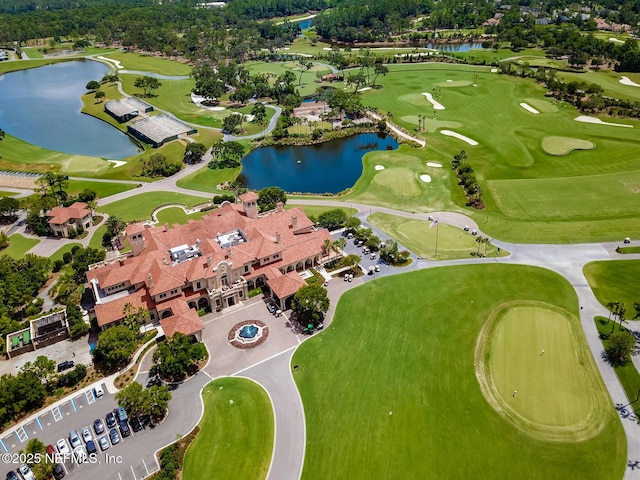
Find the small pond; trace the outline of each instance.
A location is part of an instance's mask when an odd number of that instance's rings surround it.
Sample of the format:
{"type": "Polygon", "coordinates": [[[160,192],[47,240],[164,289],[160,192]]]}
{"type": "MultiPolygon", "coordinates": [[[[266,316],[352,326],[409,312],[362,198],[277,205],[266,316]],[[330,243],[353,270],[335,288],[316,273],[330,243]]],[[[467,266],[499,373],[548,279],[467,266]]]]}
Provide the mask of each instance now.
{"type": "Polygon", "coordinates": [[[462,43],[429,43],[426,47],[433,49],[448,52],[465,52],[476,49],[482,49],[482,43],[472,42],[464,42],[462,43]]]}
{"type": "Polygon", "coordinates": [[[28,143],[56,151],[72,154],[93,156],[111,159],[118,159],[135,155],[138,149],[128,136],[113,126],[94,117],[81,113],[82,105],[81,96],[87,92],[85,86],[91,80],[100,80],[110,69],[103,64],[93,61],[71,61],[8,73],[0,76],[0,127],[7,133],[28,143]]]}
{"type": "Polygon", "coordinates": [[[362,157],[368,152],[378,150],[393,150],[398,148],[398,142],[392,137],[384,134],[366,133],[342,139],[306,146],[278,146],[259,148],[252,151],[242,161],[242,172],[238,179],[252,189],[258,190],[270,186],[278,186],[288,192],[321,193],[338,193],[354,185],[362,173],[362,157]]]}

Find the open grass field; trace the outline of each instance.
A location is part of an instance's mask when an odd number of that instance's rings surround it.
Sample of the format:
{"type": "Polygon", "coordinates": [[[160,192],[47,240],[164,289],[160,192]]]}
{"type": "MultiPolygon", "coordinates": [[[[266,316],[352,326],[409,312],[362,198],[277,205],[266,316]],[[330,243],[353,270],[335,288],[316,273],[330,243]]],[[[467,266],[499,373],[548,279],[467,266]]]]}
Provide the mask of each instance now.
{"type": "Polygon", "coordinates": [[[597,397],[608,396],[602,382],[598,382],[598,373],[593,364],[585,361],[590,354],[583,339],[579,322],[563,309],[552,307],[542,302],[516,302],[499,307],[491,316],[479,338],[475,357],[484,394],[489,402],[507,419],[524,431],[537,437],[555,441],[578,441],[595,436],[604,426],[600,419],[609,409],[608,405],[597,401],[597,397]],[[597,394],[584,395],[585,390],[597,394]]]}
{"type": "Polygon", "coordinates": [[[191,75],[192,68],[189,65],[179,62],[135,52],[125,52],[119,51],[111,53],[103,54],[106,58],[118,61],[123,69],[158,73],[163,75],[172,76],[178,76],[191,75]]]}
{"type": "Polygon", "coordinates": [[[198,220],[209,212],[197,212],[189,215],[185,213],[183,209],[178,207],[170,207],[172,208],[167,208],[160,211],[155,215],[157,219],[159,224],[162,225],[166,223],[171,226],[175,224],[186,224],[190,219],[194,220],[198,220]]]}
{"type": "MultiPolygon", "coordinates": [[[[511,265],[474,265],[430,269],[381,279],[349,291],[342,296],[333,322],[322,334],[302,344],[291,362],[299,366],[293,373],[305,406],[307,441],[303,479],[347,478],[351,479],[448,478],[577,478],[602,479],[621,478],[626,467],[626,444],[622,427],[591,358],[579,324],[577,298],[570,284],[549,270],[511,265]],[[474,366],[476,345],[484,325],[497,309],[513,302],[544,302],[550,309],[568,312],[558,321],[571,323],[572,345],[582,364],[568,369],[581,372],[579,392],[602,414],[597,417],[598,428],[587,427],[590,437],[578,442],[545,439],[533,431],[523,430],[504,418],[486,401],[477,379],[478,372],[474,366]]],[[[565,402],[573,401],[565,388],[546,399],[547,410],[563,411],[565,402]]],[[[507,361],[518,362],[518,354],[509,349],[507,361]]],[[[527,394],[518,392],[518,401],[527,402],[527,394]]],[[[569,358],[569,354],[559,354],[558,360],[569,358]]],[[[551,374],[557,364],[544,371],[551,374]]],[[[534,349],[542,348],[532,339],[534,349]]],[[[519,340],[524,346],[526,337],[519,340]]]]}
{"type": "Polygon", "coordinates": [[[177,186],[184,188],[206,192],[215,193],[228,193],[216,188],[221,184],[235,180],[241,171],[241,167],[230,169],[215,169],[203,168],[181,179],[177,182],[177,186]]]}
{"type": "Polygon", "coordinates": [[[626,76],[632,80],[635,78],[637,83],[638,76],[631,74],[621,73],[610,71],[589,71],[584,73],[564,72],[558,72],[557,77],[567,82],[573,81],[590,83],[594,83],[603,87],[604,91],[603,95],[637,102],[640,97],[640,87],[636,87],[619,83],[622,76],[626,76]]]}
{"type": "MultiPolygon", "coordinates": [[[[461,258],[469,258],[471,254],[479,252],[490,257],[497,257],[497,248],[489,244],[485,250],[485,244],[479,244],[474,236],[456,227],[442,223],[430,229],[431,222],[418,220],[412,220],[408,218],[377,212],[368,217],[369,222],[389,235],[399,243],[420,257],[431,260],[445,260],[461,258]],[[438,242],[438,248],[436,256],[436,235],[438,242]]],[[[506,256],[507,252],[501,251],[501,256],[506,256]]]]}
{"type": "Polygon", "coordinates": [[[183,204],[189,207],[206,201],[206,198],[188,195],[172,192],[151,192],[137,195],[134,200],[130,199],[121,200],[111,203],[99,208],[99,211],[104,212],[112,216],[119,216],[123,221],[127,222],[137,220],[149,220],[153,211],[161,205],[170,204],[183,204]]]}
{"type": "Polygon", "coordinates": [[[10,243],[8,247],[0,252],[0,256],[5,254],[15,259],[21,258],[32,248],[37,245],[40,241],[36,239],[29,238],[17,233],[15,233],[8,238],[10,243]]]}
{"type": "MultiPolygon", "coordinates": [[[[277,77],[289,71],[295,74],[297,88],[299,92],[303,97],[313,94],[321,84],[317,82],[317,74],[323,75],[332,72],[329,68],[323,65],[315,64],[310,70],[302,72],[301,82],[299,82],[300,78],[300,63],[297,60],[278,62],[250,62],[245,65],[251,74],[264,73],[272,73],[277,77]]],[[[291,52],[302,53],[298,51],[294,44],[291,48],[291,52]]],[[[281,53],[288,53],[288,51],[284,51],[281,53]]]]}
{"type": "Polygon", "coordinates": [[[200,430],[196,438],[187,450],[184,461],[183,478],[193,480],[225,479],[250,480],[258,480],[265,479],[268,471],[272,453],[274,433],[274,419],[270,400],[264,389],[251,380],[240,378],[222,378],[212,382],[203,389],[204,414],[200,423],[200,430]]]}
{"type": "MultiPolygon", "coordinates": [[[[488,216],[489,222],[482,229],[493,237],[516,242],[553,242],[610,240],[624,236],[640,237],[640,224],[631,220],[640,216],[640,203],[629,200],[635,196],[638,172],[637,132],[640,122],[627,119],[619,121],[635,128],[623,128],[575,122],[579,113],[571,106],[545,98],[543,88],[530,80],[499,75],[486,67],[438,64],[390,65],[390,74],[377,80],[384,88],[362,92],[363,103],[393,114],[393,122],[416,134],[420,114],[426,116],[426,148],[412,151],[412,156],[426,161],[433,160],[447,165],[454,154],[464,149],[484,190],[485,211],[480,212],[464,207],[466,200],[452,179],[446,182],[441,195],[411,197],[407,203],[400,194],[395,198],[382,192],[379,183],[368,180],[373,173],[366,170],[346,200],[359,197],[362,201],[411,211],[420,209],[430,211],[444,208],[466,212],[482,224],[488,216]],[[456,138],[442,135],[439,131],[446,128],[477,141],[477,146],[470,145],[456,138]],[[421,93],[432,93],[446,109],[436,111],[421,93]],[[554,153],[564,153],[570,148],[592,146],[596,147],[590,150],[574,150],[564,155],[549,155],[544,148],[555,147],[554,153]],[[525,110],[519,103],[527,103],[541,112],[536,115],[525,110]],[[553,137],[573,138],[571,146],[555,141],[553,137]]],[[[408,152],[402,150],[398,153],[386,152],[390,157],[408,152]]],[[[415,167],[403,165],[417,174],[415,167]]]]}
{"type": "Polygon", "coordinates": [[[77,245],[78,246],[82,247],[82,244],[77,242],[71,242],[73,243],[68,243],[63,246],[60,248],[49,257],[52,263],[53,262],[63,259],[63,255],[68,252],[71,252],[72,248],[77,245]]]}
{"type": "Polygon", "coordinates": [[[98,200],[115,194],[130,190],[136,187],[136,184],[118,183],[96,182],[88,180],[69,180],[69,185],[66,190],[69,195],[76,196],[85,189],[91,190],[97,193],[98,200]]]}
{"type": "Polygon", "coordinates": [[[338,208],[343,211],[349,216],[354,216],[357,212],[356,208],[346,207],[333,207],[319,206],[301,205],[297,205],[293,202],[285,205],[285,210],[293,208],[302,208],[306,215],[309,217],[313,216],[313,217],[317,218],[324,212],[338,208]]]}
{"type": "Polygon", "coordinates": [[[586,264],[582,270],[594,294],[600,303],[604,306],[610,302],[622,301],[625,305],[627,309],[627,317],[633,317],[635,314],[633,307],[634,302],[640,302],[640,291],[637,289],[640,284],[640,260],[615,260],[611,261],[599,261],[586,264]]]}

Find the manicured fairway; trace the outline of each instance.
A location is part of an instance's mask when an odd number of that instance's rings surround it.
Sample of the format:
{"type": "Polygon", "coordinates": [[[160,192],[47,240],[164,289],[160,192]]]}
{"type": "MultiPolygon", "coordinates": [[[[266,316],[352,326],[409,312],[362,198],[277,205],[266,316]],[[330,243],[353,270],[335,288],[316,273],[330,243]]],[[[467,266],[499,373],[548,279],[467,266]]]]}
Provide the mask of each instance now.
{"type": "Polygon", "coordinates": [[[476,350],[476,362],[484,392],[489,402],[508,419],[525,431],[535,432],[535,436],[552,440],[578,440],[595,435],[603,426],[599,418],[607,408],[593,399],[606,394],[595,370],[585,372],[585,366],[592,367],[593,363],[585,362],[585,356],[590,355],[585,346],[579,324],[568,312],[540,303],[518,302],[498,308],[485,326],[476,350]],[[597,392],[597,395],[584,395],[584,391],[597,392]]]}
{"type": "Polygon", "coordinates": [[[182,76],[191,74],[191,68],[189,65],[179,62],[134,52],[115,52],[102,55],[106,58],[118,61],[123,69],[133,70],[158,73],[169,76],[182,76]]]}
{"type": "Polygon", "coordinates": [[[88,189],[97,193],[98,200],[115,194],[130,190],[136,187],[136,184],[122,183],[94,182],[87,180],[69,180],[69,186],[66,191],[70,195],[77,195],[85,189],[88,189]]]}
{"type": "Polygon", "coordinates": [[[187,451],[184,462],[183,478],[191,480],[209,480],[213,479],[258,480],[266,478],[272,454],[274,433],[273,411],[267,394],[260,386],[250,380],[239,378],[221,378],[207,385],[202,392],[205,410],[200,425],[200,432],[187,451]]]}
{"type": "Polygon", "coordinates": [[[308,217],[311,216],[318,218],[320,214],[330,210],[339,209],[345,212],[349,216],[355,215],[358,211],[354,208],[348,207],[333,207],[319,206],[301,205],[297,205],[294,203],[288,203],[285,207],[285,209],[298,208],[302,208],[305,213],[308,217]]]}
{"type": "Polygon", "coordinates": [[[9,237],[10,246],[0,252],[0,256],[1,255],[5,254],[13,258],[17,259],[22,257],[32,248],[37,245],[40,241],[36,239],[29,238],[17,233],[15,233],[9,237]]]}
{"type": "Polygon", "coordinates": [[[193,196],[171,192],[153,192],[136,195],[135,197],[117,201],[106,205],[98,209],[112,216],[118,216],[126,222],[137,220],[145,220],[150,219],[152,213],[157,207],[167,204],[182,204],[191,207],[197,204],[206,202],[207,198],[193,196]]]}
{"type": "Polygon", "coordinates": [[[215,169],[203,168],[177,181],[177,186],[184,188],[206,192],[229,193],[218,190],[218,186],[226,182],[233,181],[239,175],[241,168],[228,169],[215,169]]]}
{"type": "Polygon", "coordinates": [[[208,212],[198,212],[188,215],[184,211],[182,208],[176,207],[171,208],[163,209],[156,214],[157,219],[159,224],[162,225],[166,223],[170,226],[176,224],[185,224],[191,219],[198,220],[208,212]]]}
{"type": "MultiPolygon", "coordinates": [[[[475,237],[459,228],[442,223],[438,224],[436,227],[430,228],[431,222],[419,220],[412,220],[408,218],[377,212],[367,217],[370,223],[379,228],[418,256],[431,260],[444,260],[458,258],[469,258],[472,252],[485,253],[485,245],[477,242],[475,237]],[[436,257],[436,235],[438,242],[438,248],[436,257]]],[[[497,248],[490,244],[486,249],[486,256],[497,256],[497,248]]],[[[501,250],[501,256],[507,253],[501,250]]]]}
{"type": "Polygon", "coordinates": [[[640,260],[617,260],[613,261],[602,261],[592,262],[585,265],[583,271],[586,278],[594,294],[600,303],[605,307],[607,303],[622,301],[627,309],[626,317],[631,318],[636,314],[633,308],[634,302],[640,302],[640,291],[638,287],[640,284],[640,260]]]}
{"type": "MultiPolygon", "coordinates": [[[[301,393],[307,424],[307,439],[303,479],[438,479],[573,478],[608,479],[621,478],[626,466],[626,444],[620,421],[601,382],[579,325],[577,296],[569,283],[553,272],[533,267],[488,264],[437,268],[384,278],[344,293],[337,307],[335,319],[322,334],[301,344],[291,363],[299,366],[293,373],[301,393]],[[523,431],[493,409],[482,394],[474,364],[476,345],[484,324],[500,306],[514,302],[539,302],[570,313],[559,321],[571,323],[572,345],[580,355],[580,391],[598,412],[595,421],[602,428],[589,431],[595,435],[578,442],[550,441],[531,430],[523,431]]],[[[572,400],[564,392],[546,399],[548,409],[563,410],[558,403],[572,400]]],[[[518,362],[518,356],[509,351],[509,361],[518,362]]],[[[560,353],[559,360],[570,358],[560,353]]]]}

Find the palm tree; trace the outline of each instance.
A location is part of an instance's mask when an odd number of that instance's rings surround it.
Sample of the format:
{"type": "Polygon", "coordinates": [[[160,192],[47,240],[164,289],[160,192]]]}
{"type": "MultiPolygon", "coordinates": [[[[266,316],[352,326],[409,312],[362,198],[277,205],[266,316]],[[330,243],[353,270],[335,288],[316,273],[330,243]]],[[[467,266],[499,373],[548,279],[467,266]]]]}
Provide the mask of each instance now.
{"type": "Polygon", "coordinates": [[[322,250],[327,253],[326,254],[328,257],[330,250],[331,252],[333,245],[333,241],[332,243],[331,239],[325,239],[325,240],[322,245],[322,250]]]}
{"type": "Polygon", "coordinates": [[[96,216],[95,215],[95,211],[97,207],[97,202],[94,198],[94,200],[90,200],[86,202],[91,212],[92,217],[96,216]]]}
{"type": "Polygon", "coordinates": [[[336,248],[340,250],[340,253],[344,253],[343,249],[344,249],[345,246],[346,248],[347,242],[343,237],[341,237],[337,239],[333,244],[336,248]]]}
{"type": "Polygon", "coordinates": [[[120,217],[116,216],[110,216],[105,223],[108,231],[112,233],[113,236],[117,236],[124,229],[126,225],[120,217]]]}

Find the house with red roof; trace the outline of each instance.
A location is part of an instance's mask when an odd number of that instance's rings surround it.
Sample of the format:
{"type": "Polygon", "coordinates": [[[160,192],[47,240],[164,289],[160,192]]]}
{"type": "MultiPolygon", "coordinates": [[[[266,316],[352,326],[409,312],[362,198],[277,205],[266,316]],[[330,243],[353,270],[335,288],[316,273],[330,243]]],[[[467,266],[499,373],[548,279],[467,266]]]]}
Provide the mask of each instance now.
{"type": "Polygon", "coordinates": [[[241,304],[248,299],[249,290],[265,286],[281,309],[288,308],[291,298],[305,282],[298,273],[320,264],[323,258],[323,243],[331,238],[327,229],[317,229],[301,208],[285,210],[280,202],[275,210],[266,214],[258,214],[257,196],[253,191],[239,196],[240,204],[225,202],[200,220],[170,227],[135,224],[126,227],[126,236],[132,251],[128,255],[90,266],[87,276],[95,302],[95,313],[98,325],[103,329],[123,321],[124,307],[129,302],[134,308],[143,307],[150,311],[150,322],[159,322],[168,337],[177,331],[199,338],[203,325],[197,314],[198,309],[221,311],[226,308],[241,304]]]}
{"type": "Polygon", "coordinates": [[[92,213],[87,204],[83,202],[76,202],[68,207],[56,207],[48,212],[47,217],[49,218],[48,223],[52,231],[54,236],[61,237],[68,237],[71,229],[79,230],[89,228],[92,224],[92,213]]]}

